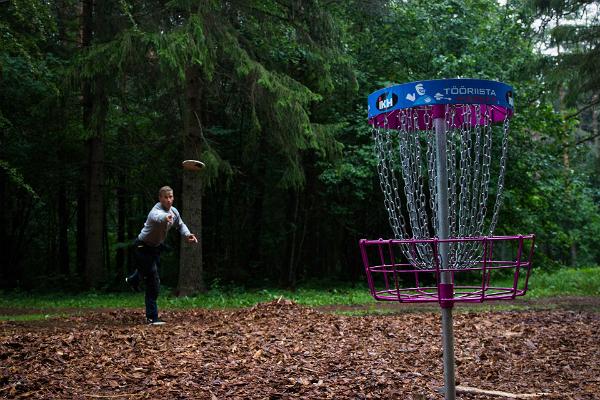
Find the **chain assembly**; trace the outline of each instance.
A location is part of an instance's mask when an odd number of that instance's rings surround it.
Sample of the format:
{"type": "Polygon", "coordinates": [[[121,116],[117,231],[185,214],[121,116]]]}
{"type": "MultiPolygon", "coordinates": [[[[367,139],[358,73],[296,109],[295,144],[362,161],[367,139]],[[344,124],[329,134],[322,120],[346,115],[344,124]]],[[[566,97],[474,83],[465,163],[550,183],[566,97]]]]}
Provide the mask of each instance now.
{"type": "MultiPolygon", "coordinates": [[[[508,143],[509,122],[508,115],[499,127],[493,127],[492,108],[479,105],[445,105],[444,120],[446,125],[447,171],[449,234],[451,238],[466,238],[492,235],[496,225],[503,195],[508,143]],[[495,196],[492,206],[488,207],[492,172],[498,170],[495,196]],[[497,166],[492,164],[492,154],[494,143],[501,152],[497,166]],[[493,211],[486,221],[489,208],[493,211]]],[[[436,140],[431,106],[398,110],[396,115],[387,117],[382,126],[373,127],[374,151],[378,161],[378,173],[391,228],[397,239],[424,239],[439,236],[437,230],[438,225],[437,204],[438,200],[435,141],[436,140]],[[394,118],[394,127],[389,129],[388,118],[394,118]]],[[[481,257],[482,248],[472,241],[456,241],[449,243],[449,269],[465,269],[481,257]]],[[[414,246],[400,246],[404,255],[416,268],[431,268],[434,261],[430,246],[418,244],[414,246]]]]}

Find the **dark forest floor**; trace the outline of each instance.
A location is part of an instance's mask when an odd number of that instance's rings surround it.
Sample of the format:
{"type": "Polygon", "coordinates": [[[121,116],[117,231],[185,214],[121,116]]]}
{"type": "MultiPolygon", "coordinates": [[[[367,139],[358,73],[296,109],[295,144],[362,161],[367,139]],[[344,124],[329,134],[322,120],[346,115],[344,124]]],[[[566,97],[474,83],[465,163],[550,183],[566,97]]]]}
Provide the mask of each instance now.
{"type": "MultiPolygon", "coordinates": [[[[170,323],[164,326],[144,326],[142,311],[129,309],[80,312],[75,315],[23,322],[0,321],[0,398],[133,399],[137,398],[168,399],[182,398],[207,399],[442,399],[438,391],[443,384],[439,311],[435,308],[401,308],[397,305],[381,305],[382,310],[392,307],[402,311],[375,315],[339,315],[328,309],[312,309],[281,300],[246,309],[165,311],[161,316],[170,323]]],[[[457,384],[466,387],[533,395],[540,399],[600,399],[600,298],[573,300],[572,306],[508,310],[458,306],[454,321],[457,384]]],[[[502,399],[491,395],[458,394],[459,399],[502,399]]],[[[374,308],[342,308],[343,312],[365,312],[374,308]]]]}

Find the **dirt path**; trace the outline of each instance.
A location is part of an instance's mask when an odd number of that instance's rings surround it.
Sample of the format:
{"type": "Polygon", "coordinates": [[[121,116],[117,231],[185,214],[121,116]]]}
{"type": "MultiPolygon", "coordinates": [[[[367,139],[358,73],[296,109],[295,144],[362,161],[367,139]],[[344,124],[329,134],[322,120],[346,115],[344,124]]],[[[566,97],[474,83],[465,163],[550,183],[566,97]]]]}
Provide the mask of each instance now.
{"type": "MultiPolygon", "coordinates": [[[[249,309],[168,311],[162,315],[170,324],[160,327],[142,325],[141,310],[115,310],[28,322],[0,322],[0,397],[46,399],[50,398],[187,399],[405,399],[410,400],[443,399],[437,391],[442,385],[439,313],[427,311],[384,315],[350,316],[302,307],[283,300],[259,305],[249,309]]],[[[458,312],[455,317],[457,384],[469,387],[523,394],[549,393],[538,398],[558,399],[598,399],[600,387],[600,313],[587,311],[546,310],[490,311],[474,309],[468,313],[458,312]]],[[[499,399],[483,394],[461,394],[460,399],[499,399]]]]}

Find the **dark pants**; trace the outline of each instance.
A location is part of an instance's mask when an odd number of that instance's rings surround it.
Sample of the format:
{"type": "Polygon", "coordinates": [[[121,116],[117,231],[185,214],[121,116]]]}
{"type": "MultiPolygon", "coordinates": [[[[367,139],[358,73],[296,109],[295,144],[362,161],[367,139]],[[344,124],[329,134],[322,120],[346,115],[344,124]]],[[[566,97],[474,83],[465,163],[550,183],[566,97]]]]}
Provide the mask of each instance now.
{"type": "Polygon", "coordinates": [[[152,320],[158,319],[158,313],[157,300],[160,288],[160,282],[158,270],[160,263],[160,248],[154,248],[146,245],[140,241],[135,241],[135,257],[138,268],[127,280],[134,286],[139,286],[140,281],[144,280],[145,288],[145,298],[146,318],[152,320]]]}

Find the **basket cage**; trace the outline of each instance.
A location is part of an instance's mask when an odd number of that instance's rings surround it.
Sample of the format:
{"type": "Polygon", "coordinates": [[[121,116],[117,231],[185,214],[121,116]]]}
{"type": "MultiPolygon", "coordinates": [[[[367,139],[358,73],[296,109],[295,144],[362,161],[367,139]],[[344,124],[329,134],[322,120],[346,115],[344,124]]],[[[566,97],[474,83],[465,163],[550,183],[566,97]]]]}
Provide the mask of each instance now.
{"type": "Polygon", "coordinates": [[[517,236],[498,236],[439,239],[397,239],[361,240],[359,244],[370,290],[373,297],[380,301],[397,301],[401,303],[418,303],[437,302],[443,307],[449,307],[458,302],[481,302],[489,300],[509,300],[525,295],[531,270],[535,235],[519,235],[517,236]],[[446,263],[442,262],[440,247],[450,248],[458,246],[468,246],[475,257],[463,258],[450,256],[446,263]],[[451,277],[451,282],[442,283],[440,277],[447,271],[451,277]],[[430,258],[423,257],[426,253],[430,258]]]}

